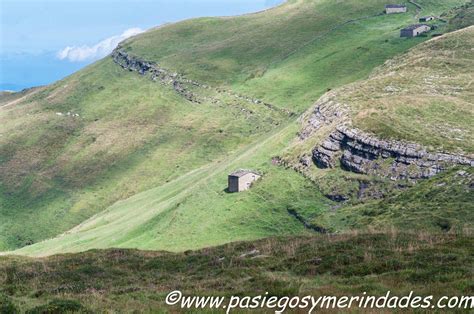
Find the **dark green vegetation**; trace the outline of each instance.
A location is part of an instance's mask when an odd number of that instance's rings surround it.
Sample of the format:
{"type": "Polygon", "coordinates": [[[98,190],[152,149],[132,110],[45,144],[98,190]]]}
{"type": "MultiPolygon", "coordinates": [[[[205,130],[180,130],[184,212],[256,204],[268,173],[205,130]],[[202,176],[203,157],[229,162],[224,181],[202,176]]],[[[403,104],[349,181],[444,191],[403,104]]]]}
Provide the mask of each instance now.
{"type": "Polygon", "coordinates": [[[359,295],[363,292],[374,295],[383,295],[389,290],[395,295],[408,295],[412,289],[416,295],[472,295],[474,288],[473,283],[474,243],[473,236],[460,234],[397,233],[394,229],[390,233],[354,234],[309,237],[271,238],[253,242],[235,243],[213,248],[177,254],[131,250],[96,250],[77,254],[61,255],[37,259],[18,257],[0,257],[0,294],[2,299],[23,310],[44,306],[59,297],[68,301],[54,301],[49,307],[80,308],[80,304],[96,313],[105,309],[125,312],[151,312],[166,308],[164,298],[168,292],[178,289],[187,295],[256,295],[268,292],[275,296],[296,295],[359,295]]]}
{"type": "Polygon", "coordinates": [[[448,30],[451,31],[463,28],[474,25],[474,0],[470,0],[472,1],[460,7],[455,9],[447,15],[452,16],[452,17],[449,21],[448,30]]]}
{"type": "Polygon", "coordinates": [[[5,295],[1,294],[0,295],[0,313],[3,314],[8,314],[19,313],[19,310],[17,306],[12,302],[10,298],[5,295]]]}
{"type": "Polygon", "coordinates": [[[331,230],[337,230],[343,228],[350,228],[354,229],[365,228],[383,229],[389,226],[394,226],[399,229],[456,232],[473,229],[474,213],[474,194],[472,190],[474,182],[474,172],[472,168],[460,169],[456,168],[410,187],[404,187],[388,196],[382,199],[355,203],[351,206],[345,206],[335,211],[328,211],[311,218],[314,223],[331,230]]]}

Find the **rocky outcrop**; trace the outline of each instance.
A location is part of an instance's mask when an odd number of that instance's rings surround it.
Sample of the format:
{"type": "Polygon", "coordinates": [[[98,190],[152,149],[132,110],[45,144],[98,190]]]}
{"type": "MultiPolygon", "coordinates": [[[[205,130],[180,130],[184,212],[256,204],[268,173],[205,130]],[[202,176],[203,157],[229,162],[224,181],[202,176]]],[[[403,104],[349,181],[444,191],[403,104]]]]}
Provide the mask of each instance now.
{"type": "MultiPolygon", "coordinates": [[[[324,127],[329,128],[329,136],[312,151],[312,159],[318,168],[333,168],[340,166],[344,169],[352,172],[390,178],[394,180],[408,179],[415,180],[431,177],[448,168],[457,165],[474,166],[474,161],[473,157],[440,152],[429,152],[421,145],[399,141],[381,140],[374,136],[352,127],[348,107],[338,102],[334,92],[328,92],[320,98],[309,115],[302,118],[304,125],[299,134],[300,140],[306,140],[324,127]]],[[[308,168],[308,161],[300,159],[300,165],[304,168],[308,168]]],[[[317,134],[328,134],[323,132],[317,134]]]]}
{"type": "MultiPolygon", "coordinates": [[[[258,99],[246,96],[221,88],[214,88],[208,85],[189,79],[178,73],[170,71],[161,67],[156,62],[147,61],[126,52],[119,46],[112,52],[111,56],[115,63],[130,71],[136,71],[142,75],[149,74],[152,80],[156,81],[164,85],[171,86],[177,93],[193,103],[201,103],[205,100],[209,100],[206,98],[192,91],[198,88],[213,90],[219,94],[223,94],[248,103],[265,106],[268,109],[281,112],[292,117],[294,113],[287,109],[281,108],[258,99]]],[[[217,103],[221,101],[217,99],[208,99],[212,102],[217,103]]]]}
{"type": "Polygon", "coordinates": [[[458,165],[474,166],[474,160],[470,157],[446,153],[434,153],[428,152],[421,145],[410,143],[406,143],[399,141],[392,141],[380,140],[374,136],[368,134],[356,129],[345,126],[340,126],[318,147],[313,150],[313,160],[316,165],[321,168],[332,168],[340,164],[344,169],[358,173],[365,174],[371,174],[380,176],[389,177],[394,180],[405,179],[417,180],[431,177],[451,166],[458,165]]]}
{"type": "Polygon", "coordinates": [[[325,125],[330,125],[336,123],[340,125],[345,123],[347,120],[347,108],[343,105],[334,100],[332,93],[327,93],[321,97],[316,104],[315,108],[308,117],[302,117],[306,122],[302,130],[298,134],[300,139],[304,140],[308,138],[315,132],[325,125]]]}
{"type": "Polygon", "coordinates": [[[171,86],[176,92],[188,100],[195,103],[199,103],[201,102],[197,96],[193,94],[191,90],[186,85],[197,86],[203,88],[210,88],[207,86],[185,78],[177,73],[169,71],[160,67],[155,63],[143,60],[126,52],[119,48],[113,50],[112,57],[115,63],[126,69],[140,73],[141,75],[150,74],[152,80],[160,82],[162,84],[171,86]]]}
{"type": "Polygon", "coordinates": [[[329,138],[324,141],[319,147],[313,150],[313,160],[316,165],[320,168],[332,168],[336,167],[338,158],[341,154],[341,149],[342,141],[344,137],[341,132],[334,132],[330,134],[329,138]]]}

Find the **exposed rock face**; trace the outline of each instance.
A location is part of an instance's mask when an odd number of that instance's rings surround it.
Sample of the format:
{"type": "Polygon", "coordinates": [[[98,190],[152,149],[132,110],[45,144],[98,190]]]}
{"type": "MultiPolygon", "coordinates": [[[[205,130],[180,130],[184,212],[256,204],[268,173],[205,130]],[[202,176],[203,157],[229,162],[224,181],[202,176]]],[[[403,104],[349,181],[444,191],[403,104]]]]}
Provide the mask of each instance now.
{"type": "Polygon", "coordinates": [[[201,87],[202,88],[210,88],[207,86],[194,81],[186,79],[177,73],[172,73],[152,62],[142,60],[125,52],[119,48],[118,48],[113,51],[112,56],[113,60],[122,67],[131,71],[135,71],[143,75],[150,73],[153,80],[158,81],[163,84],[172,86],[175,91],[191,102],[200,103],[201,101],[185,86],[188,84],[201,87]]]}
{"type": "Polygon", "coordinates": [[[347,109],[344,105],[340,104],[333,99],[333,93],[327,93],[321,97],[316,104],[315,108],[308,118],[307,117],[307,122],[303,128],[299,133],[299,137],[303,140],[309,138],[314,132],[318,130],[325,125],[329,125],[333,123],[343,124],[347,119],[347,109]]]}
{"type": "Polygon", "coordinates": [[[407,143],[396,141],[390,141],[380,140],[359,130],[345,126],[340,126],[318,147],[313,150],[313,160],[318,167],[323,168],[330,168],[335,167],[339,162],[344,169],[358,173],[367,174],[372,174],[391,178],[395,180],[404,179],[410,179],[415,180],[431,177],[451,166],[456,165],[463,165],[474,166],[474,160],[469,157],[445,153],[429,153],[421,146],[417,144],[407,143]]]}
{"type": "Polygon", "coordinates": [[[340,155],[342,141],[344,137],[340,132],[333,132],[319,147],[313,150],[313,160],[318,167],[323,168],[334,168],[337,164],[337,159],[340,155]]]}
{"type": "MultiPolygon", "coordinates": [[[[300,140],[305,140],[313,135],[324,126],[329,127],[333,130],[326,139],[312,151],[312,161],[320,168],[333,168],[340,165],[343,169],[357,173],[389,177],[394,180],[406,179],[415,180],[431,177],[451,166],[460,165],[474,166],[474,159],[470,156],[465,156],[439,152],[435,153],[429,152],[421,145],[399,141],[381,140],[374,136],[352,127],[346,106],[338,102],[336,96],[332,91],[324,95],[319,99],[310,115],[303,118],[306,122],[299,134],[300,140]]],[[[307,162],[300,160],[301,166],[307,166],[307,162]]]]}

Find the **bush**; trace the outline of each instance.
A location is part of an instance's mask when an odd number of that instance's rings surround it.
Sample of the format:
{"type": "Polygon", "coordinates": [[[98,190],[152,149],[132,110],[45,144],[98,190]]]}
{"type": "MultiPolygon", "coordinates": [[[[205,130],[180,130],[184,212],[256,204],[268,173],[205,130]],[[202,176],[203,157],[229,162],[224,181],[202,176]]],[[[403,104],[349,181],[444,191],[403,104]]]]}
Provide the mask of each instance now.
{"type": "Polygon", "coordinates": [[[19,309],[13,303],[10,299],[10,298],[4,295],[0,294],[0,314],[13,314],[20,313],[19,309]]]}

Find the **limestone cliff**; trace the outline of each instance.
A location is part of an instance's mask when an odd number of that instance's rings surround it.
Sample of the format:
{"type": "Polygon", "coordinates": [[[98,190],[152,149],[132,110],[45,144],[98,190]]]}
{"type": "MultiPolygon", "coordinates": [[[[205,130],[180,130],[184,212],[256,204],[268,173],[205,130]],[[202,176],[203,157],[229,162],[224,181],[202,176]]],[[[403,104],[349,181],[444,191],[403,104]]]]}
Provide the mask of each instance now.
{"type": "Polygon", "coordinates": [[[468,157],[446,153],[434,152],[435,153],[428,152],[425,148],[420,145],[412,143],[406,143],[399,141],[393,141],[381,140],[374,136],[363,132],[354,128],[344,126],[340,126],[319,146],[314,149],[312,154],[314,162],[318,167],[325,168],[335,167],[339,163],[344,169],[358,173],[367,174],[371,174],[389,177],[394,180],[403,179],[410,179],[415,180],[431,177],[453,165],[461,165],[474,166],[474,160],[468,157]]]}
{"type": "Polygon", "coordinates": [[[306,119],[299,136],[302,141],[313,135],[324,126],[331,126],[333,130],[328,137],[312,150],[312,159],[315,165],[320,168],[333,168],[340,165],[343,169],[357,173],[389,177],[394,180],[405,179],[415,180],[431,177],[451,166],[460,165],[474,166],[474,161],[472,157],[442,152],[429,152],[426,148],[419,144],[393,140],[382,140],[373,135],[352,127],[347,111],[347,106],[337,102],[334,94],[330,92],[319,99],[311,113],[306,119]]]}

